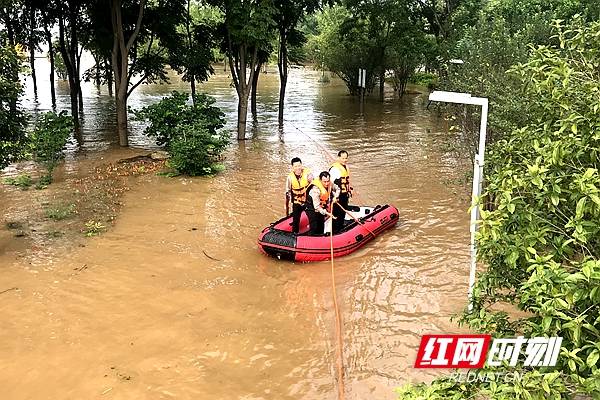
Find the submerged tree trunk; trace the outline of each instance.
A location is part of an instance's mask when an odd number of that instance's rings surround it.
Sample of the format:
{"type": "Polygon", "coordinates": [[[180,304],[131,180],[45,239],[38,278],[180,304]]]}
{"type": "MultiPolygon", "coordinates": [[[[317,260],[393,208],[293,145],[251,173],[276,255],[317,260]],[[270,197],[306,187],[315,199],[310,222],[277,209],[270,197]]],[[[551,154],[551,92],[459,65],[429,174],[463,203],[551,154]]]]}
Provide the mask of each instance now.
{"type": "Polygon", "coordinates": [[[259,63],[257,67],[252,81],[251,100],[251,112],[254,120],[255,119],[256,121],[257,115],[256,99],[257,93],[257,89],[258,81],[262,64],[263,63],[259,63]]]}
{"type": "Polygon", "coordinates": [[[49,28],[45,23],[44,27],[46,39],[49,47],[48,53],[50,65],[50,76],[49,74],[52,108],[56,110],[56,103],[55,80],[55,66],[54,53],[54,49],[52,41],[52,36],[49,28]]]}
{"type": "Polygon", "coordinates": [[[228,49],[228,57],[231,73],[238,96],[237,140],[245,140],[246,125],[248,106],[248,99],[251,91],[251,87],[256,71],[256,67],[258,60],[258,49],[254,47],[250,58],[247,45],[237,45],[234,53],[233,46],[229,35],[227,39],[228,49]],[[247,68],[250,73],[247,78],[247,68]],[[249,57],[249,63],[247,60],[249,57]]]}
{"type": "Polygon", "coordinates": [[[71,104],[71,113],[76,131],[79,129],[79,119],[78,96],[78,92],[76,88],[75,78],[75,61],[73,55],[72,47],[73,43],[72,42],[67,46],[65,38],[65,27],[62,15],[59,19],[59,38],[60,50],[67,72],[71,104]]]}
{"type": "Polygon", "coordinates": [[[238,140],[245,140],[245,134],[247,122],[248,100],[248,95],[243,94],[239,97],[238,108],[238,115],[237,124],[238,140]]]}
{"type": "Polygon", "coordinates": [[[104,58],[104,64],[103,64],[106,82],[107,87],[109,96],[112,97],[113,95],[113,71],[108,59],[104,58]]]}
{"type": "Polygon", "coordinates": [[[29,29],[30,29],[29,36],[29,41],[30,63],[32,80],[33,80],[34,97],[37,98],[38,93],[37,92],[37,83],[35,65],[35,34],[34,36],[35,30],[35,10],[33,6],[34,5],[30,5],[29,10],[29,20],[30,24],[29,29]]]}
{"type": "Polygon", "coordinates": [[[287,33],[284,29],[280,29],[279,36],[279,43],[278,66],[280,81],[279,101],[278,108],[278,122],[280,126],[283,124],[283,120],[285,97],[286,88],[287,84],[288,72],[288,63],[287,40],[287,33]]]}
{"type": "Polygon", "coordinates": [[[385,101],[384,100],[384,89],[385,77],[385,73],[382,69],[382,74],[380,75],[379,84],[379,97],[381,102],[385,101]]]}
{"type": "Polygon", "coordinates": [[[122,4],[122,0],[111,0],[111,19],[113,31],[113,47],[111,55],[115,84],[115,102],[117,118],[117,126],[119,138],[119,142],[121,146],[128,146],[127,119],[127,100],[130,93],[137,85],[129,89],[129,52],[139,33],[143,16],[146,0],[140,0],[138,16],[135,28],[126,43],[121,8],[122,4]]]}

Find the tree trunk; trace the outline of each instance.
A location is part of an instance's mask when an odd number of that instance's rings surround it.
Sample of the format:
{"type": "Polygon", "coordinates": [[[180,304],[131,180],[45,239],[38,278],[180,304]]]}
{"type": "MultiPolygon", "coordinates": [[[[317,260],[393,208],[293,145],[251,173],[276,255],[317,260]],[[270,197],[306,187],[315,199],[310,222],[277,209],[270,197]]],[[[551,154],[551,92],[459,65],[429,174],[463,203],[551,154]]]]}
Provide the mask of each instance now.
{"type": "Polygon", "coordinates": [[[284,104],[288,73],[288,63],[287,40],[287,33],[284,29],[280,29],[279,36],[279,46],[278,63],[278,67],[280,78],[280,88],[278,110],[278,122],[280,126],[284,123],[283,122],[284,104]]]}
{"type": "Polygon", "coordinates": [[[237,137],[238,140],[245,140],[246,124],[248,104],[248,93],[243,93],[239,96],[238,109],[237,132],[238,136],[237,137]]]}
{"type": "Polygon", "coordinates": [[[385,74],[386,70],[385,66],[386,62],[385,57],[385,47],[381,49],[381,67],[379,83],[379,97],[381,102],[385,101],[384,100],[384,94],[385,74]]]}
{"type": "Polygon", "coordinates": [[[193,105],[195,106],[196,104],[196,98],[195,100],[196,93],[196,89],[195,78],[192,74],[190,81],[191,92],[193,105]]]}
{"type": "Polygon", "coordinates": [[[34,36],[35,30],[35,10],[32,4],[30,6],[29,12],[30,24],[29,28],[30,30],[29,42],[30,60],[31,74],[33,82],[34,96],[37,99],[37,83],[35,65],[35,34],[34,36]]]}
{"type": "Polygon", "coordinates": [[[127,98],[119,94],[115,96],[116,101],[117,121],[117,128],[119,136],[119,144],[122,146],[128,146],[127,120],[127,98]]]}
{"type": "Polygon", "coordinates": [[[257,88],[259,76],[260,75],[261,63],[259,63],[256,69],[256,71],[254,75],[252,83],[251,98],[251,112],[254,120],[256,120],[257,116],[256,102],[257,88]]]}
{"type": "Polygon", "coordinates": [[[45,24],[44,27],[46,38],[49,48],[48,52],[50,64],[50,84],[51,96],[52,108],[56,110],[56,103],[55,80],[55,69],[54,50],[52,42],[52,36],[49,28],[47,24],[45,24]]]}
{"type": "MultiPolygon", "coordinates": [[[[191,0],[187,0],[187,14],[186,18],[187,44],[187,48],[191,53],[193,44],[191,35],[190,22],[191,21],[190,6],[191,0]]],[[[192,102],[195,107],[196,101],[195,96],[196,92],[195,81],[195,77],[193,73],[190,76],[190,83],[192,99],[192,102]]]]}
{"type": "Polygon", "coordinates": [[[284,76],[280,76],[280,85],[279,102],[279,106],[278,119],[279,125],[283,125],[283,120],[284,102],[286,90],[287,82],[287,72],[284,76]]]}
{"type": "Polygon", "coordinates": [[[109,62],[105,57],[104,62],[105,77],[109,96],[112,97],[113,95],[113,72],[112,67],[109,62]]]}
{"type": "Polygon", "coordinates": [[[385,77],[385,73],[382,66],[382,72],[380,76],[379,83],[379,93],[380,101],[383,102],[384,100],[384,89],[385,77]]]}
{"type": "Polygon", "coordinates": [[[79,130],[79,120],[78,97],[78,92],[77,92],[74,78],[75,74],[75,65],[74,58],[70,58],[73,54],[72,49],[72,43],[70,43],[70,47],[67,49],[65,38],[64,15],[59,18],[59,40],[61,53],[67,72],[70,90],[71,110],[71,115],[73,119],[75,129],[79,130]]]}
{"type": "Polygon", "coordinates": [[[140,31],[146,0],[140,0],[139,9],[136,25],[130,37],[126,40],[124,30],[122,18],[122,0],[111,0],[111,21],[113,32],[113,47],[111,55],[111,59],[115,82],[115,100],[117,119],[117,127],[119,138],[119,142],[121,146],[128,146],[127,117],[127,101],[130,91],[134,89],[136,85],[129,89],[129,53],[140,31]]]}

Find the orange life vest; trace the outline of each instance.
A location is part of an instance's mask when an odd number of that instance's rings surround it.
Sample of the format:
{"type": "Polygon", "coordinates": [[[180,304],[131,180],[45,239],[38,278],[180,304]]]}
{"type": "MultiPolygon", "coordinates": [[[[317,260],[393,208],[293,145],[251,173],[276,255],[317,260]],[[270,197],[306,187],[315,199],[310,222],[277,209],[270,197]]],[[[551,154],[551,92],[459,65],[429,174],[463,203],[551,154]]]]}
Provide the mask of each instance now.
{"type": "Polygon", "coordinates": [[[334,162],[331,167],[330,169],[333,168],[337,168],[340,172],[340,185],[341,193],[348,193],[350,190],[350,184],[349,171],[348,166],[346,166],[338,162],[334,162]]]}
{"type": "Polygon", "coordinates": [[[308,176],[310,172],[309,168],[304,168],[301,176],[299,180],[293,171],[289,174],[291,184],[292,196],[292,203],[303,205],[306,201],[306,195],[307,189],[309,185],[308,176]]]}
{"type": "Polygon", "coordinates": [[[320,191],[320,201],[321,207],[326,208],[329,199],[330,193],[323,185],[320,179],[318,178],[317,178],[312,181],[312,184],[318,187],[320,191]]]}

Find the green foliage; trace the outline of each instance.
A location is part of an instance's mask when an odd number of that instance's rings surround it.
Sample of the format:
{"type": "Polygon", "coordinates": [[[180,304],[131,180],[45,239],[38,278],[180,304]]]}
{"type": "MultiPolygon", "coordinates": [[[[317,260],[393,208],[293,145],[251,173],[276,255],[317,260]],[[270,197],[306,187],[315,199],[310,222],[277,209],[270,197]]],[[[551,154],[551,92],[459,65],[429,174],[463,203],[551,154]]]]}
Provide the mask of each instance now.
{"type": "Polygon", "coordinates": [[[26,173],[22,174],[21,174],[14,178],[13,177],[5,178],[4,180],[4,184],[10,185],[18,187],[22,190],[27,190],[33,183],[33,181],[30,175],[26,173]]]}
{"type": "MultiPolygon", "coordinates": [[[[509,383],[481,383],[473,388],[475,396],[499,399],[566,399],[578,394],[600,398],[600,217],[600,182],[598,154],[600,147],[600,83],[598,73],[600,22],[585,24],[577,17],[571,25],[565,26],[559,21],[554,23],[556,45],[534,47],[527,61],[511,68],[510,73],[519,83],[520,90],[513,95],[535,100],[525,104],[521,112],[528,117],[524,124],[506,134],[492,146],[486,166],[487,186],[480,203],[489,207],[481,212],[481,227],[477,236],[479,257],[488,267],[480,276],[475,287],[473,312],[464,314],[462,320],[478,331],[491,332],[496,336],[512,336],[517,333],[526,337],[545,336],[563,336],[561,351],[556,367],[536,369],[516,367],[520,379],[509,383]],[[525,312],[527,317],[511,318],[505,313],[494,311],[493,306],[505,301],[525,312]]],[[[458,382],[447,388],[436,382],[433,386],[408,388],[406,399],[429,398],[453,398],[458,382]]]]}
{"type": "Polygon", "coordinates": [[[71,117],[67,115],[64,110],[59,114],[48,112],[41,115],[36,123],[30,138],[34,160],[42,164],[47,170],[46,179],[48,183],[52,181],[52,173],[59,161],[63,156],[62,152],[70,136],[73,129],[73,121],[71,117]]]}
{"type": "Polygon", "coordinates": [[[170,155],[169,164],[181,173],[193,176],[214,174],[222,169],[217,161],[229,142],[229,135],[223,130],[218,135],[209,131],[202,124],[191,124],[177,126],[175,137],[171,142],[169,148],[170,155]]]}
{"type": "Polygon", "coordinates": [[[65,219],[71,216],[75,211],[75,204],[69,204],[60,203],[49,206],[45,210],[45,214],[47,218],[57,221],[65,219]]]}
{"type": "Polygon", "coordinates": [[[228,133],[219,130],[223,127],[225,122],[223,113],[219,108],[214,106],[215,99],[205,94],[197,94],[195,104],[188,104],[188,95],[184,93],[174,92],[171,96],[164,98],[159,102],[134,112],[137,119],[147,121],[149,124],[145,131],[147,135],[155,137],[158,145],[165,145],[170,154],[169,164],[179,172],[190,175],[205,175],[219,172],[218,161],[229,141],[228,133]]]}
{"type": "Polygon", "coordinates": [[[25,143],[24,129],[26,121],[23,113],[19,106],[19,98],[23,90],[18,76],[21,66],[21,61],[15,49],[7,45],[8,46],[0,46],[0,170],[20,157],[25,143]]]}
{"type": "Polygon", "coordinates": [[[438,85],[439,78],[436,74],[427,72],[416,72],[410,77],[409,82],[417,85],[426,87],[432,90],[438,85]]]}
{"type": "Polygon", "coordinates": [[[207,131],[213,133],[222,128],[225,123],[223,112],[214,105],[215,99],[205,94],[200,94],[196,95],[195,104],[189,104],[189,94],[174,91],[171,95],[154,104],[145,107],[139,110],[134,110],[135,119],[149,123],[144,132],[148,136],[156,138],[156,143],[161,146],[166,145],[168,149],[173,138],[177,135],[176,131],[179,126],[186,125],[193,125],[200,126],[207,131]]]}
{"type": "MultiPolygon", "coordinates": [[[[53,43],[54,53],[54,62],[55,72],[59,80],[67,80],[68,78],[67,70],[64,62],[63,57],[60,51],[60,46],[58,40],[53,43]]],[[[49,53],[48,55],[47,54],[49,60],[49,53]]]]}
{"type": "Polygon", "coordinates": [[[388,70],[394,71],[395,88],[402,92],[408,79],[415,69],[424,62],[433,45],[431,36],[426,34],[419,13],[400,0],[385,1],[384,4],[351,0],[346,0],[343,4],[325,8],[316,17],[316,34],[309,31],[307,47],[307,56],[317,62],[321,68],[325,67],[339,76],[346,84],[350,92],[354,94],[358,92],[358,71],[361,67],[367,71],[367,89],[371,90],[378,79],[388,70]]]}

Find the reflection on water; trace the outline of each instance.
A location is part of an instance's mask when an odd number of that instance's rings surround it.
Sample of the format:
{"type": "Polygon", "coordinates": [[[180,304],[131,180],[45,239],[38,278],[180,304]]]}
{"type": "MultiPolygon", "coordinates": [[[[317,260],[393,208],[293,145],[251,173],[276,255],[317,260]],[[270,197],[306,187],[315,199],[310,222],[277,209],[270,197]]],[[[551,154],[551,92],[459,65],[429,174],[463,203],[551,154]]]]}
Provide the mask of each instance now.
{"type": "MultiPolygon", "coordinates": [[[[72,272],[72,266],[89,263],[90,271],[50,290],[42,285],[57,279],[55,274],[25,285],[21,301],[5,296],[2,311],[16,322],[1,337],[0,354],[11,354],[13,360],[0,365],[30,372],[23,383],[36,384],[35,374],[56,364],[76,366],[67,371],[59,367],[42,377],[37,376],[52,393],[60,393],[54,382],[68,382],[74,397],[94,397],[110,387],[115,398],[170,397],[224,399],[335,399],[335,344],[329,263],[297,265],[265,258],[257,251],[256,238],[262,228],[283,214],[283,185],[291,157],[298,156],[315,172],[326,169],[338,149],[348,150],[356,202],[372,205],[390,203],[399,208],[402,223],[357,252],[336,261],[336,281],[343,322],[347,399],[395,399],[393,388],[409,381],[428,380],[440,373],[412,369],[420,336],[425,333],[454,333],[459,329],[448,321],[450,315],[459,312],[466,303],[468,268],[468,207],[442,183],[459,175],[457,160],[436,152],[435,143],[443,134],[438,120],[423,109],[424,95],[405,96],[401,101],[388,92],[384,103],[368,98],[363,111],[337,78],[329,84],[318,83],[320,72],[300,68],[290,71],[284,127],[280,130],[277,123],[277,70],[260,77],[257,120],[249,125],[249,141],[233,143],[227,151],[226,171],[213,178],[165,178],[153,176],[127,196],[125,208],[114,230],[55,263],[64,265],[63,273],[72,272]],[[36,323],[45,328],[25,335],[31,345],[14,343],[26,326],[36,323]],[[36,346],[44,346],[49,357],[40,361],[36,346]],[[57,314],[41,322],[37,319],[40,311],[57,314]],[[28,287],[39,292],[45,301],[27,292],[28,287]],[[83,371],[78,369],[93,359],[98,361],[83,371]],[[24,369],[18,365],[39,365],[39,369],[24,369]],[[48,339],[46,327],[59,339],[48,339]],[[133,377],[125,384],[118,374],[133,377]]],[[[117,146],[113,102],[106,92],[84,84],[83,153],[106,154],[117,146]]],[[[235,126],[236,94],[226,73],[217,67],[218,74],[200,88],[214,96],[226,113],[232,136],[235,126]]],[[[132,109],[147,105],[174,90],[188,90],[188,85],[174,77],[170,85],[141,85],[128,101],[132,109]]],[[[49,89],[38,81],[40,98],[36,105],[29,97],[24,103],[29,109],[49,110],[49,89]]],[[[152,148],[138,123],[131,123],[131,145],[152,148]]],[[[17,386],[15,397],[41,398],[43,392],[17,386]]],[[[68,88],[58,85],[59,108],[68,108],[68,88]]],[[[16,373],[0,379],[0,383],[14,384],[16,373]]],[[[38,65],[38,76],[44,76],[43,65],[38,65]]]]}

